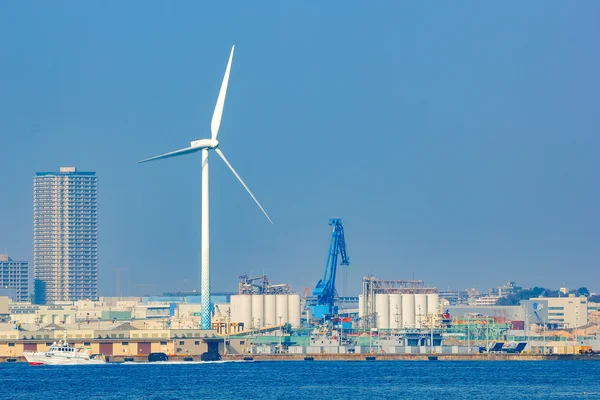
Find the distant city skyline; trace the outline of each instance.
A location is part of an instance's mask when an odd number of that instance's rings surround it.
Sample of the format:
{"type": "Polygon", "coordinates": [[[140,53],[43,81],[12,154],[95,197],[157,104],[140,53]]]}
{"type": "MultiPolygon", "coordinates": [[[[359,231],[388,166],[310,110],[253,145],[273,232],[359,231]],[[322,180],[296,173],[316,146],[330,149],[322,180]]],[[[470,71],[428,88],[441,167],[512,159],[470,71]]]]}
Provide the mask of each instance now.
{"type": "Polygon", "coordinates": [[[156,292],[199,289],[200,193],[197,156],[139,167],[135,161],[208,136],[211,117],[229,50],[237,46],[219,139],[227,143],[227,156],[275,222],[272,226],[252,207],[236,180],[221,162],[211,165],[211,261],[213,291],[236,291],[239,274],[267,274],[273,282],[289,283],[298,293],[313,287],[323,275],[330,233],[327,223],[331,217],[342,217],[351,264],[347,270],[347,294],[359,293],[362,276],[372,274],[383,279],[420,279],[441,290],[475,287],[484,290],[511,279],[523,287],[586,287],[599,292],[598,261],[600,257],[600,180],[597,96],[600,91],[600,57],[595,39],[600,36],[596,1],[438,4],[391,2],[360,4],[270,2],[255,4],[129,2],[97,3],[68,1],[57,4],[17,2],[3,4],[0,13],[3,62],[0,71],[0,249],[18,260],[33,260],[32,175],[67,164],[101,175],[98,294],[115,295],[117,269],[128,268],[128,287],[136,294],[150,288],[156,292]],[[269,146],[257,149],[257,136],[269,146]]]}

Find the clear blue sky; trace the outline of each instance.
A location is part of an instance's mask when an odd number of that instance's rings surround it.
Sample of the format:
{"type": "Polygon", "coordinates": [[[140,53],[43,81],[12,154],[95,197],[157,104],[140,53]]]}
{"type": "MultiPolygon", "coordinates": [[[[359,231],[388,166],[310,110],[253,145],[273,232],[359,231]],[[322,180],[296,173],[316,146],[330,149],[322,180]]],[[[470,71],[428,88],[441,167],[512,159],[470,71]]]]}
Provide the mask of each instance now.
{"type": "Polygon", "coordinates": [[[322,276],[330,234],[328,218],[342,216],[352,263],[348,271],[348,294],[359,292],[361,276],[371,273],[386,279],[420,279],[440,288],[478,287],[485,289],[512,279],[523,285],[586,287],[600,292],[600,189],[599,184],[600,112],[600,5],[597,1],[421,2],[210,2],[117,1],[103,2],[0,2],[0,249],[19,259],[32,260],[32,189],[34,173],[70,164],[99,176],[100,294],[114,295],[117,270],[125,268],[122,284],[135,293],[193,289],[199,286],[200,154],[136,166],[136,160],[187,146],[192,139],[209,137],[210,121],[231,45],[237,45],[220,134],[221,148],[275,221],[271,226],[225,165],[213,154],[211,160],[211,258],[214,290],[235,290],[240,273],[266,273],[275,282],[287,282],[300,292],[322,276]]]}

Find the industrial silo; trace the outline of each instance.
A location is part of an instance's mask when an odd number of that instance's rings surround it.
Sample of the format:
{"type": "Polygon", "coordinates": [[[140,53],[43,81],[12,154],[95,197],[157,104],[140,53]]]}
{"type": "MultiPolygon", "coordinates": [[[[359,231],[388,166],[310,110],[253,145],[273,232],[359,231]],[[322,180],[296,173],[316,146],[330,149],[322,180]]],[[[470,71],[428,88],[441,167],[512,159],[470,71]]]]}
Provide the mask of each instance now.
{"type": "Polygon", "coordinates": [[[288,311],[289,323],[295,328],[300,327],[300,296],[296,294],[291,294],[293,295],[288,295],[288,311]]]}
{"type": "Polygon", "coordinates": [[[264,295],[264,321],[263,326],[273,326],[277,324],[276,311],[276,296],[272,294],[267,294],[269,295],[264,295]]]}
{"type": "Polygon", "coordinates": [[[437,293],[429,293],[431,294],[427,294],[427,314],[430,315],[436,315],[440,312],[438,310],[439,298],[439,294],[437,293]]]}
{"type": "Polygon", "coordinates": [[[358,299],[358,316],[359,318],[363,318],[365,316],[364,307],[364,303],[363,305],[364,300],[364,296],[361,294],[359,294],[358,299]]]}
{"type": "Polygon", "coordinates": [[[264,325],[264,296],[261,294],[253,294],[252,297],[252,308],[253,328],[262,328],[264,325]]]}
{"type": "Polygon", "coordinates": [[[379,293],[375,295],[375,303],[377,318],[377,327],[380,329],[390,329],[389,308],[389,298],[388,294],[384,293],[379,293]]]}
{"type": "Polygon", "coordinates": [[[402,328],[402,309],[401,294],[389,294],[389,318],[390,328],[396,330],[402,328]]]}
{"type": "Polygon", "coordinates": [[[402,328],[415,328],[415,294],[401,294],[402,316],[402,328]]]}
{"type": "Polygon", "coordinates": [[[427,295],[424,293],[419,293],[414,295],[415,301],[414,307],[415,311],[415,328],[421,328],[425,324],[427,317],[427,295]]]}
{"type": "Polygon", "coordinates": [[[241,322],[241,316],[239,304],[239,296],[237,295],[232,295],[230,299],[230,322],[234,322],[237,323],[241,322]]]}
{"type": "Polygon", "coordinates": [[[288,295],[284,294],[275,295],[276,301],[276,325],[288,323],[288,295]]]}
{"type": "Polygon", "coordinates": [[[249,331],[252,327],[252,296],[243,294],[244,295],[238,295],[240,311],[240,320],[244,325],[244,330],[249,331]]]}

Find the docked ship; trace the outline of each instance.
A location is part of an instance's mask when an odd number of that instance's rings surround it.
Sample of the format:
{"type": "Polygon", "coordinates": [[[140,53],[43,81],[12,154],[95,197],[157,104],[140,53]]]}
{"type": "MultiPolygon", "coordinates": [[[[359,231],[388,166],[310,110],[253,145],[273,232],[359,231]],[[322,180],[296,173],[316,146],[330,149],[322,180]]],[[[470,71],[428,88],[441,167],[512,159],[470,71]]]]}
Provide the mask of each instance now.
{"type": "Polygon", "coordinates": [[[73,365],[96,364],[103,364],[107,362],[102,355],[92,355],[87,351],[81,351],[69,345],[66,339],[53,343],[47,352],[40,352],[24,351],[24,356],[30,365],[73,365]]]}

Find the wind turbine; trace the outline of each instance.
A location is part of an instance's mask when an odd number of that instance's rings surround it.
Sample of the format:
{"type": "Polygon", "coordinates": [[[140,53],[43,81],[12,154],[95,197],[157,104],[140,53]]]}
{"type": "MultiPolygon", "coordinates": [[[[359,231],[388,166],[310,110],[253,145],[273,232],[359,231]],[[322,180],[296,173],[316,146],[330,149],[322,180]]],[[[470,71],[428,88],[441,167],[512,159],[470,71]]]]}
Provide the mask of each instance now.
{"type": "Polygon", "coordinates": [[[214,111],[211,123],[211,138],[192,141],[189,147],[156,156],[139,161],[138,163],[142,163],[155,160],[183,155],[200,151],[202,152],[202,163],[201,240],[201,329],[211,329],[210,304],[210,290],[209,233],[209,185],[208,162],[209,150],[214,150],[221,158],[237,178],[267,218],[272,225],[272,221],[251,191],[226,158],[222,151],[219,148],[219,143],[217,139],[222,116],[228,83],[235,46],[232,46],[231,52],[214,111]]]}

